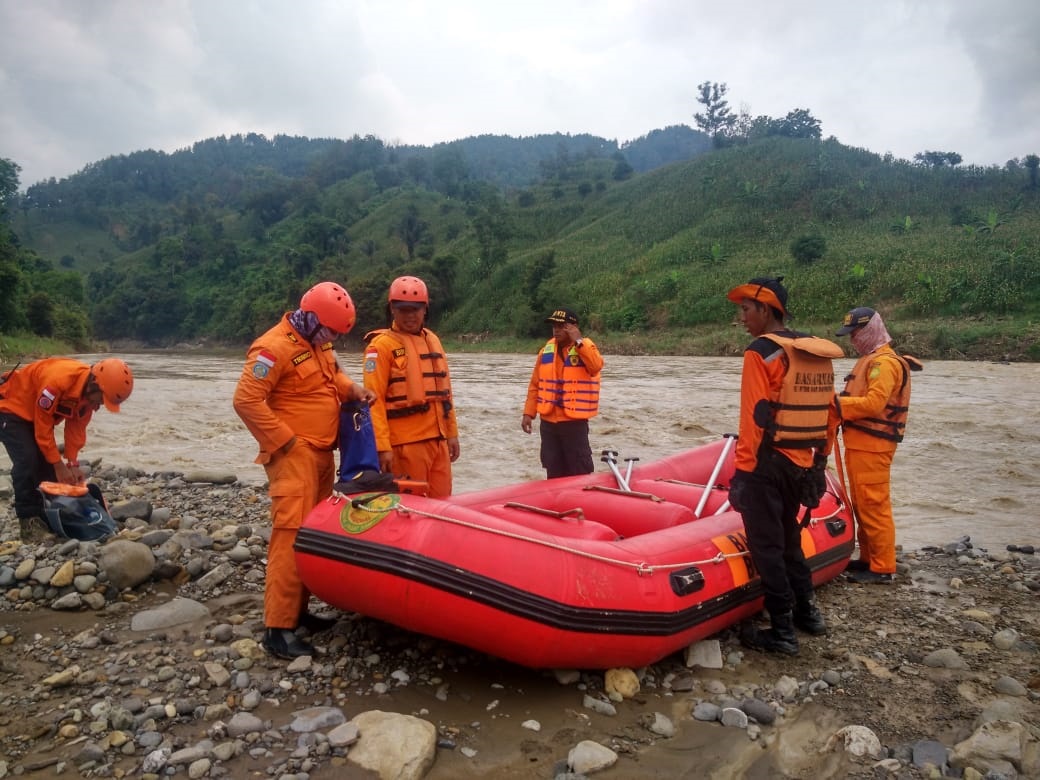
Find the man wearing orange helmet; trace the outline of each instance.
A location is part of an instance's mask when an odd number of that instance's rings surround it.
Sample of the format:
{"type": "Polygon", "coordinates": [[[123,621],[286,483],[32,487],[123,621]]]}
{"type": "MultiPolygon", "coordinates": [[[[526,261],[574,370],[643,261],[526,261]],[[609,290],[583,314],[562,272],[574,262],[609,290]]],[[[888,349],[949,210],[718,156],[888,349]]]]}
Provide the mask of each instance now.
{"type": "Polygon", "coordinates": [[[388,295],[389,328],[372,331],[365,336],[367,346],[364,361],[364,383],[378,398],[372,406],[372,421],[382,472],[426,483],[428,496],[441,497],[452,495],[451,464],[458,459],[460,452],[458,430],[448,367],[444,350],[436,334],[424,326],[429,302],[427,285],[415,276],[402,276],[392,282],[388,295]]]}
{"type": "Polygon", "coordinates": [[[84,479],[77,457],[86,442],[86,429],[94,413],[103,405],[111,412],[119,412],[120,406],[132,393],[133,375],[128,365],[118,358],[106,358],[92,365],[71,358],[47,358],[10,371],[0,377],[0,437],[12,462],[11,474],[14,491],[14,505],[22,539],[27,541],[40,538],[46,530],[43,500],[37,486],[46,480],[79,485],[84,479]],[[64,423],[64,461],[55,438],[55,428],[64,423]]]}
{"type": "Polygon", "coordinates": [[[285,314],[279,322],[252,343],[234,394],[233,407],[260,446],[255,462],[265,466],[271,500],[272,529],[269,541],[264,600],[265,628],[262,644],[270,654],[287,659],[313,654],[313,647],[294,633],[301,625],[313,632],[327,627],[332,623],[306,611],[309,597],[296,568],[293,546],[298,530],[309,511],[332,493],[335,474],[333,449],[337,442],[340,403],[351,399],[370,403],[375,396],[361,385],[354,383],[338,366],[333,341],[353,329],[356,317],[355,307],[345,288],[333,282],[322,282],[309,289],[301,298],[299,309],[285,314]]]}

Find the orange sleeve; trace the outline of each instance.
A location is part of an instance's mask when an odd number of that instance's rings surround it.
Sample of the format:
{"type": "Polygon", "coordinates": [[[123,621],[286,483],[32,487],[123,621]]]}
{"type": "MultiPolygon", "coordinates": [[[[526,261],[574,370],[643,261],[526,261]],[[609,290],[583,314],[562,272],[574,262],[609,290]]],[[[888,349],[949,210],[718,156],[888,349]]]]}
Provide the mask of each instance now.
{"type": "Polygon", "coordinates": [[[67,460],[77,460],[80,452],[83,448],[87,440],[86,429],[93,415],[93,411],[88,405],[82,417],[72,417],[65,422],[64,439],[64,455],[67,460]]]}
{"type": "Polygon", "coordinates": [[[884,356],[876,356],[866,368],[867,376],[867,390],[865,395],[860,397],[844,396],[840,397],[841,413],[844,419],[851,420],[881,416],[889,400],[893,396],[897,383],[902,377],[902,369],[896,357],[887,360],[884,356]]]}
{"type": "Polygon", "coordinates": [[[770,380],[766,365],[761,356],[752,350],[745,350],[743,357],[743,363],[741,379],[740,411],[737,443],[735,451],[735,468],[742,471],[753,472],[757,464],[757,455],[764,431],[754,421],[754,410],[759,400],[770,399],[770,380]]]}
{"type": "Polygon", "coordinates": [[[577,349],[584,365],[590,376],[594,377],[600,373],[604,365],[604,360],[597,346],[589,339],[583,338],[581,347],[577,349]]]}
{"type": "Polygon", "coordinates": [[[533,418],[537,416],[537,398],[538,372],[543,350],[539,350],[529,382],[523,411],[523,415],[528,416],[533,418]]]}
{"type": "MultiPolygon", "coordinates": [[[[83,403],[82,395],[90,369],[86,364],[79,365],[69,360],[56,360],[47,363],[45,368],[38,377],[39,386],[33,388],[34,396],[32,400],[34,431],[37,445],[49,463],[54,464],[60,462],[62,457],[56,442],[55,429],[61,418],[55,416],[54,409],[45,409],[38,402],[45,388],[55,395],[55,404],[63,403],[78,407],[83,403]]],[[[93,414],[89,407],[83,417],[78,418],[74,415],[65,420],[64,439],[66,458],[75,460],[86,441],[86,427],[93,414]]]]}
{"type": "Polygon", "coordinates": [[[261,452],[273,452],[282,447],[294,437],[294,430],[269,407],[268,399],[278,383],[282,373],[289,364],[288,360],[280,359],[267,366],[261,359],[261,352],[266,352],[265,346],[260,339],[251,345],[233,397],[233,407],[247,428],[257,441],[261,452]]]}

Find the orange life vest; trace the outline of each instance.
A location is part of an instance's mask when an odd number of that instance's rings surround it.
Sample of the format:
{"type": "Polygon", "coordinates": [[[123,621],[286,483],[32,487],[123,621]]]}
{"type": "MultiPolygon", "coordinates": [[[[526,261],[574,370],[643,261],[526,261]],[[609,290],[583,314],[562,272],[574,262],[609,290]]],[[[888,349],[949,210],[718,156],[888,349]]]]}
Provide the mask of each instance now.
{"type": "Polygon", "coordinates": [[[898,443],[903,441],[908,415],[911,388],[909,371],[914,370],[921,370],[921,364],[917,359],[909,355],[901,356],[893,351],[885,350],[862,357],[848,376],[843,394],[857,397],[865,395],[868,389],[867,368],[874,361],[886,358],[896,361],[901,371],[902,379],[886,403],[883,418],[863,418],[852,420],[846,420],[842,423],[845,428],[853,428],[869,435],[898,443]]]}
{"type": "Polygon", "coordinates": [[[545,416],[554,408],[561,408],[567,416],[574,419],[589,419],[597,414],[600,389],[600,373],[591,376],[576,348],[572,343],[563,360],[562,374],[557,377],[556,364],[556,339],[550,339],[541,352],[538,368],[537,399],[538,414],[545,416]]]}
{"type": "Polygon", "coordinates": [[[762,335],[782,347],[788,363],[778,398],[770,404],[772,408],[772,419],[762,426],[766,431],[766,438],[773,446],[786,449],[805,448],[824,448],[827,442],[829,412],[835,393],[833,359],[844,356],[839,346],[825,339],[809,336],[785,337],[772,332],[762,335]]]}
{"type": "Polygon", "coordinates": [[[446,358],[439,338],[431,331],[424,328],[418,336],[391,329],[377,329],[366,334],[366,342],[381,334],[395,342],[394,357],[405,357],[403,368],[399,368],[396,361],[392,362],[384,400],[387,419],[393,419],[427,412],[435,404],[440,403],[443,415],[447,416],[452,407],[452,396],[446,358]]]}

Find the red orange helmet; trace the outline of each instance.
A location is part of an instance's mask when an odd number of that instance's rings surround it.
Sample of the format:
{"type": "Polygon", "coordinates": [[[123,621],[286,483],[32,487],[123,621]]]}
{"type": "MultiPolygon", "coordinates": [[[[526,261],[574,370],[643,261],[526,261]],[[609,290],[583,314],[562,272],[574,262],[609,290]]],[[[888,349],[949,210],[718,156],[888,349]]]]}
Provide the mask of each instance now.
{"type": "Polygon", "coordinates": [[[120,409],[120,404],[128,399],[133,389],[133,376],[130,368],[123,360],[115,358],[106,358],[93,365],[91,370],[94,381],[102,392],[104,404],[108,411],[118,413],[120,409]]]}
{"type": "Polygon", "coordinates": [[[353,327],[356,320],[356,310],[349,293],[341,286],[333,282],[321,282],[309,289],[301,298],[300,309],[316,314],[321,325],[332,329],[341,334],[347,334],[353,327]]]}
{"type": "Polygon", "coordinates": [[[429,300],[427,286],[421,279],[413,276],[402,276],[393,281],[389,289],[388,299],[391,303],[400,302],[422,303],[428,305],[429,300]]]}

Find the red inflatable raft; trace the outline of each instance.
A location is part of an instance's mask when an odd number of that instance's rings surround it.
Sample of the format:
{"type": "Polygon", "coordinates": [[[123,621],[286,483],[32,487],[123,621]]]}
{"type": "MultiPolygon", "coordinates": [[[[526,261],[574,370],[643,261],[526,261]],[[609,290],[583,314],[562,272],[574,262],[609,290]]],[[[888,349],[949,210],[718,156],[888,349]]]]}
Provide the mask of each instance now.
{"type": "MultiPolygon", "coordinates": [[[[740,515],[728,508],[728,483],[733,470],[732,438],[633,468],[627,478],[613,456],[604,457],[612,470],[578,477],[536,481],[453,496],[443,500],[408,494],[364,494],[326,499],[308,515],[295,543],[300,577],[313,594],[330,605],[473,648],[528,667],[596,669],[650,664],[762,610],[761,586],[748,553],[740,515]]],[[[842,573],[854,548],[852,516],[836,477],[828,472],[829,490],[802,535],[802,545],[817,586],[842,573]]]]}

